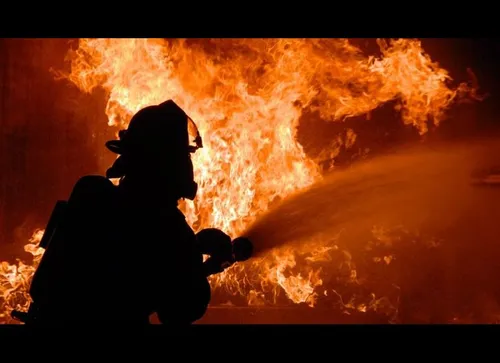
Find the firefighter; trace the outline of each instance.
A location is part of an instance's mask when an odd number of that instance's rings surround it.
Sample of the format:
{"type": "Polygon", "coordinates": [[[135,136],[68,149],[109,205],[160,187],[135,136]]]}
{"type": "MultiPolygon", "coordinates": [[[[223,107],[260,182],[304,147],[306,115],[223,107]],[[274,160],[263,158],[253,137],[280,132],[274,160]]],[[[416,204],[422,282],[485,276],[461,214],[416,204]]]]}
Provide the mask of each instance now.
{"type": "Polygon", "coordinates": [[[180,199],[194,199],[197,192],[191,156],[203,144],[195,124],[180,107],[170,100],[161,104],[140,109],[132,118],[127,129],[119,132],[119,139],[106,142],[107,148],[119,156],[107,171],[106,176],[92,175],[81,178],[76,184],[65,206],[63,216],[49,223],[52,227],[44,233],[50,241],[32,281],[30,292],[33,301],[28,320],[32,322],[47,323],[118,322],[147,324],[151,315],[156,313],[161,323],[175,325],[189,325],[204,316],[210,299],[210,287],[203,268],[203,256],[197,247],[195,234],[178,208],[180,199]],[[119,183],[115,186],[110,179],[118,179],[119,183]]]}

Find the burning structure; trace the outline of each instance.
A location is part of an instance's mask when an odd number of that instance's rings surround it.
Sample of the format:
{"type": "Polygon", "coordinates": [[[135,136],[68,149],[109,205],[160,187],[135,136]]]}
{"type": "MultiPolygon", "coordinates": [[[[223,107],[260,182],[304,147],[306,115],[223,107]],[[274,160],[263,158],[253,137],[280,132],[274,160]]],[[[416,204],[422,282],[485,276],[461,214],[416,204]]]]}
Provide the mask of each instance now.
{"type": "MultiPolygon", "coordinates": [[[[341,149],[355,150],[358,156],[367,152],[356,148],[356,133],[348,128],[315,153],[307,154],[297,137],[303,115],[310,114],[329,122],[341,122],[349,118],[367,115],[386,103],[394,103],[403,123],[413,127],[421,136],[441,124],[451,106],[459,102],[477,97],[474,85],[463,83],[452,85],[450,75],[426,54],[418,40],[404,39],[378,42],[380,55],[368,57],[350,41],[342,39],[287,39],[209,40],[83,39],[68,55],[71,71],[52,70],[56,79],[68,81],[86,94],[105,90],[108,126],[117,132],[126,126],[132,114],[146,106],[172,98],[196,120],[206,145],[193,158],[199,194],[194,202],[183,202],[181,208],[195,230],[210,227],[220,228],[234,237],[249,231],[270,208],[322,181],[333,165],[325,167],[323,161],[334,160],[341,149]]],[[[236,265],[211,280],[215,306],[288,306],[301,305],[350,314],[374,313],[385,317],[387,321],[400,321],[401,287],[392,279],[376,286],[374,281],[385,277],[372,275],[366,268],[367,258],[377,271],[402,258],[392,246],[393,239],[421,240],[420,246],[436,246],[436,238],[401,226],[373,225],[370,229],[371,236],[357,236],[364,239],[364,255],[355,255],[337,230],[308,236],[290,236],[290,242],[270,248],[251,261],[236,265]]],[[[0,299],[3,318],[6,322],[12,309],[26,309],[29,300],[27,289],[32,275],[43,252],[37,245],[44,231],[38,228],[24,249],[34,256],[33,262],[1,263],[0,268],[0,299]]]]}

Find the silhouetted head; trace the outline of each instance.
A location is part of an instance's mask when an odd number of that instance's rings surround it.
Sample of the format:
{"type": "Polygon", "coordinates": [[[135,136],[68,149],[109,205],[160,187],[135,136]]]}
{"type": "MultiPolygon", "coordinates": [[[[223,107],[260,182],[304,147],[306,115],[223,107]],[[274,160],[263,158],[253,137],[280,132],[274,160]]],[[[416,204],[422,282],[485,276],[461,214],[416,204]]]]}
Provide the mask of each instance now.
{"type": "Polygon", "coordinates": [[[107,148],[120,156],[107,171],[107,178],[142,178],[153,181],[173,192],[177,199],[185,198],[194,199],[197,191],[197,185],[194,180],[193,169],[191,154],[203,145],[196,126],[191,118],[178,106],[171,99],[161,104],[146,107],[137,112],[132,118],[127,129],[119,131],[119,140],[113,140],[106,143],[107,148]]]}
{"type": "Polygon", "coordinates": [[[233,240],[233,254],[236,261],[245,261],[249,259],[252,255],[253,253],[253,245],[249,239],[245,237],[239,237],[233,240]]]}

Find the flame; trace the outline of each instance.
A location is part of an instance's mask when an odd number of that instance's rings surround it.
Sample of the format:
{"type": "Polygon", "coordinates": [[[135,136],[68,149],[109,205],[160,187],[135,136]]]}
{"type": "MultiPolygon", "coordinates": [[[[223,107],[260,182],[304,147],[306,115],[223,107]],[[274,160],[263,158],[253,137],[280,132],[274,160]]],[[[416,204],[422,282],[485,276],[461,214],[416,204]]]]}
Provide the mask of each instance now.
{"type": "Polygon", "coordinates": [[[33,260],[31,266],[19,260],[16,265],[5,262],[0,262],[0,301],[3,308],[0,314],[0,321],[9,320],[11,311],[15,309],[25,311],[28,309],[30,301],[28,294],[27,294],[32,277],[43,255],[44,249],[37,246],[43,235],[44,231],[40,229],[36,229],[25,248],[25,251],[33,255],[33,260]]]}
{"type": "MultiPolygon", "coordinates": [[[[241,233],[276,200],[289,196],[322,179],[319,166],[307,156],[297,138],[297,127],[305,110],[318,111],[321,118],[333,122],[369,113],[389,101],[395,101],[404,123],[413,125],[421,134],[427,133],[429,120],[436,126],[442,121],[452,104],[473,93],[466,83],[452,89],[448,72],[430,59],[417,39],[379,41],[381,57],[366,56],[346,39],[237,39],[219,40],[81,39],[77,48],[68,54],[72,72],[57,76],[67,79],[84,92],[90,93],[98,88],[104,89],[109,97],[106,108],[109,126],[119,129],[125,128],[132,115],[145,106],[173,99],[195,120],[204,140],[204,147],[193,156],[199,192],[195,202],[183,202],[181,207],[191,225],[199,229],[207,227],[218,227],[234,237],[241,233]]],[[[332,254],[340,254],[344,271],[341,275],[346,284],[358,284],[356,270],[347,252],[313,239],[302,249],[281,248],[257,260],[234,266],[210,280],[214,288],[222,288],[231,294],[245,296],[249,305],[275,303],[280,299],[313,306],[320,295],[336,296],[320,290],[324,281],[322,265],[331,262],[332,254]]],[[[5,315],[14,308],[25,307],[27,301],[27,285],[42,252],[34,247],[42,232],[38,231],[26,248],[36,257],[32,266],[2,264],[0,285],[5,315]],[[24,291],[24,300],[16,300],[19,291],[24,291]]],[[[366,311],[377,303],[371,302],[341,304],[359,311],[366,311]]],[[[356,142],[356,135],[350,129],[345,138],[339,141],[349,147],[356,142]]],[[[393,257],[387,256],[379,258],[388,264],[393,257]]]]}

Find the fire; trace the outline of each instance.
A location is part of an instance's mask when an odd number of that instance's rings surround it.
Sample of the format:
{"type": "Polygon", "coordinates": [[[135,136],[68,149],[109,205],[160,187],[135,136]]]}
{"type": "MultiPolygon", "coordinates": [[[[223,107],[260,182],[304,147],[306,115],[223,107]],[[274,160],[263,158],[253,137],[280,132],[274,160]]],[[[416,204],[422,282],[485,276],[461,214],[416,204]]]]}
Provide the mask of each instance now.
{"type": "Polygon", "coordinates": [[[17,265],[12,265],[6,262],[1,262],[0,267],[0,295],[3,307],[2,312],[0,312],[0,321],[7,320],[12,310],[27,310],[30,302],[27,292],[33,275],[43,254],[44,250],[38,246],[44,232],[43,230],[37,229],[33,234],[25,248],[25,251],[33,254],[33,263],[29,265],[18,260],[17,265]]]}
{"type": "MultiPolygon", "coordinates": [[[[126,127],[131,116],[145,106],[173,99],[196,121],[204,140],[204,148],[198,151],[193,158],[200,193],[194,202],[183,202],[182,207],[191,225],[197,230],[207,227],[218,227],[233,236],[239,235],[276,200],[289,196],[322,179],[319,166],[306,155],[296,136],[301,116],[305,110],[318,111],[322,119],[333,121],[366,114],[389,101],[396,101],[404,123],[414,125],[421,134],[427,132],[428,122],[439,124],[452,104],[462,99],[473,91],[464,83],[453,89],[449,86],[450,76],[423,51],[420,41],[411,39],[379,41],[381,57],[366,56],[346,39],[246,39],[211,40],[81,39],[78,48],[67,55],[72,68],[69,74],[58,73],[58,77],[67,79],[84,92],[90,93],[97,88],[103,88],[109,97],[106,108],[110,126],[118,130],[126,127]]],[[[343,253],[343,266],[348,270],[344,283],[357,283],[356,269],[345,253],[318,241],[309,241],[307,250],[284,248],[243,265],[237,265],[212,279],[213,289],[222,288],[234,295],[246,296],[248,304],[276,303],[281,296],[294,303],[305,303],[313,307],[319,295],[327,295],[327,290],[321,291],[324,277],[320,265],[331,260],[332,253],[343,253]]],[[[27,303],[27,287],[42,251],[34,248],[40,236],[40,230],[26,247],[36,258],[31,267],[20,262],[16,265],[2,264],[0,289],[4,303],[4,315],[16,307],[25,308],[27,303]]],[[[352,307],[364,312],[376,303],[368,301],[352,307]]],[[[356,135],[350,130],[344,142],[348,146],[356,141],[356,135]]],[[[393,257],[382,256],[387,265],[393,257]]]]}

